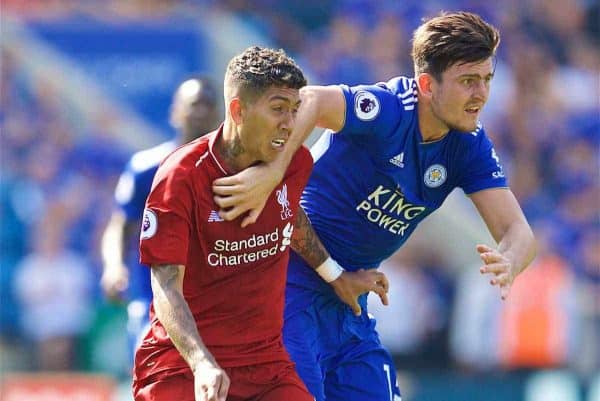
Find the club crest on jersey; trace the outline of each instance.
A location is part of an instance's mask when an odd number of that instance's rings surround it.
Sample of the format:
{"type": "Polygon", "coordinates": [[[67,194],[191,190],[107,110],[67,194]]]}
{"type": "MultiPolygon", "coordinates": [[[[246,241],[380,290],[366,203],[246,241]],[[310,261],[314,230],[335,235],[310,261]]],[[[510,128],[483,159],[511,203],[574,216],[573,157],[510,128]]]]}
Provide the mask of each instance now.
{"type": "Polygon", "coordinates": [[[292,212],[289,206],[289,204],[287,192],[287,184],[284,184],[281,190],[277,190],[276,193],[277,197],[277,201],[281,206],[282,207],[281,214],[281,219],[284,220],[288,219],[292,216],[292,212]]]}
{"type": "Polygon", "coordinates": [[[156,214],[152,209],[146,208],[144,211],[142,222],[141,232],[140,239],[146,239],[150,238],[154,236],[157,230],[158,224],[158,220],[156,214]]]}
{"type": "Polygon", "coordinates": [[[424,181],[426,185],[431,188],[435,188],[441,186],[445,182],[447,177],[447,173],[446,168],[442,165],[438,164],[434,164],[429,167],[426,171],[424,175],[424,181]]]}
{"type": "Polygon", "coordinates": [[[355,96],[355,113],[357,117],[361,120],[366,121],[370,121],[374,119],[379,114],[380,108],[380,104],[378,98],[373,94],[369,92],[365,91],[359,91],[355,96]]]}

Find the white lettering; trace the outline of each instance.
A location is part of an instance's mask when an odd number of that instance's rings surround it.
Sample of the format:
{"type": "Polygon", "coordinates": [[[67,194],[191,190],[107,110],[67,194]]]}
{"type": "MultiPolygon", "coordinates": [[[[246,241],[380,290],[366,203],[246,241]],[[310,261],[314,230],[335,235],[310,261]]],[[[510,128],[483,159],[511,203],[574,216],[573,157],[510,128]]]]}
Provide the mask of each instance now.
{"type": "Polygon", "coordinates": [[[369,195],[367,199],[370,200],[374,200],[375,205],[377,206],[381,205],[379,203],[379,197],[386,194],[390,192],[390,190],[388,189],[384,189],[384,187],[380,185],[379,185],[377,189],[369,195]]]}
{"type": "Polygon", "coordinates": [[[386,189],[384,186],[380,185],[368,195],[367,199],[361,201],[355,209],[359,212],[364,211],[366,217],[370,222],[375,223],[380,227],[396,235],[404,235],[410,225],[409,221],[414,219],[426,210],[426,207],[412,204],[407,201],[399,190],[386,189]]]}

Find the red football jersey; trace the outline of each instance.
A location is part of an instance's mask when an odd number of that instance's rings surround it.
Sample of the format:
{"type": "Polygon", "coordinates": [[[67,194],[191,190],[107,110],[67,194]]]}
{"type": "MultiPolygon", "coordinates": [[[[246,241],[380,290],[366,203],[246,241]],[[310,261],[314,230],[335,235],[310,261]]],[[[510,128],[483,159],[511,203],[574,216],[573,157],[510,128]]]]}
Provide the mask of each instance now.
{"type": "MultiPolygon", "coordinates": [[[[301,194],[311,172],[312,159],[308,150],[303,147],[296,153],[282,181],[271,195],[257,222],[245,228],[240,227],[241,217],[231,222],[222,220],[217,213],[219,208],[213,200],[212,182],[216,179],[230,174],[213,149],[215,141],[222,133],[221,129],[177,149],[163,161],[156,174],[143,218],[140,246],[141,262],[146,265],[161,264],[181,264],[186,266],[183,286],[184,296],[196,321],[197,328],[204,343],[222,367],[243,366],[290,359],[282,344],[281,333],[283,322],[284,293],[291,236],[301,194]]],[[[136,353],[134,377],[138,380],[157,375],[164,376],[180,373],[189,369],[158,320],[151,305],[150,315],[151,327],[136,353]]]]}

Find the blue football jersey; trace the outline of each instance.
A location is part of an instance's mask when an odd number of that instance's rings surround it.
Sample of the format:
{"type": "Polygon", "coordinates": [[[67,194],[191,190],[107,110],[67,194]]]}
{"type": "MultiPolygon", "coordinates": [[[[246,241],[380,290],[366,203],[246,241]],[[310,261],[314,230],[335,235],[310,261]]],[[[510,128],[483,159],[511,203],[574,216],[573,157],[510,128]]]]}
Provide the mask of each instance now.
{"type": "MultiPolygon", "coordinates": [[[[149,149],[143,150],[136,153],[131,157],[119,179],[115,192],[115,201],[117,206],[126,216],[127,221],[141,221],[145,206],[146,199],[151,189],[154,176],[162,160],[177,147],[176,141],[168,141],[149,149]]],[[[130,271],[130,276],[128,294],[131,299],[138,299],[151,300],[152,296],[150,281],[149,268],[139,265],[139,239],[136,235],[129,245],[130,249],[126,261],[130,271]]]]}
{"type": "MultiPolygon", "coordinates": [[[[420,222],[439,207],[454,188],[459,187],[467,194],[488,188],[508,186],[496,152],[480,123],[474,132],[451,131],[440,140],[424,143],[419,130],[417,108],[417,90],[415,80],[404,77],[397,77],[387,82],[353,87],[341,85],[346,101],[346,117],[343,129],[337,133],[325,132],[311,150],[315,162],[313,172],[303,194],[301,203],[320,238],[334,259],[348,270],[375,268],[397,250],[408,238],[420,222]]],[[[288,275],[288,283],[298,287],[326,292],[333,291],[311,269],[294,262],[297,258],[292,258],[288,275]]]]}

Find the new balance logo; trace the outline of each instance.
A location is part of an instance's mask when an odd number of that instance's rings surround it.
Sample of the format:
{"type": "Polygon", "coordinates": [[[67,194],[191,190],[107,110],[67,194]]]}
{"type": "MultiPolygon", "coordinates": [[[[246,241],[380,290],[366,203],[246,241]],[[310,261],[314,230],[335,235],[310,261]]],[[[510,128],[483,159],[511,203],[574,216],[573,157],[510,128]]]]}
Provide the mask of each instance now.
{"type": "Polygon", "coordinates": [[[403,160],[404,158],[404,152],[401,152],[401,153],[395,156],[389,160],[390,163],[398,167],[403,168],[404,166],[403,160]]]}
{"type": "Polygon", "coordinates": [[[214,210],[212,210],[209,215],[208,220],[208,222],[220,222],[224,221],[218,214],[218,212],[214,210]]]}

